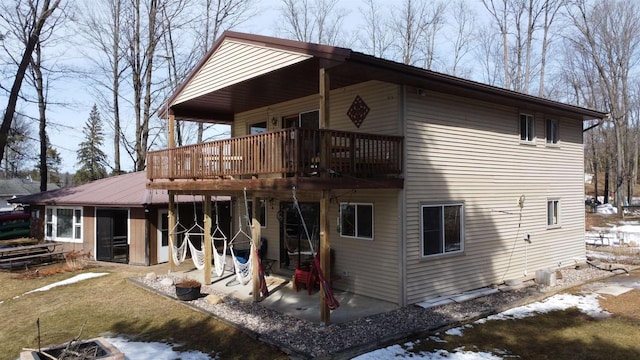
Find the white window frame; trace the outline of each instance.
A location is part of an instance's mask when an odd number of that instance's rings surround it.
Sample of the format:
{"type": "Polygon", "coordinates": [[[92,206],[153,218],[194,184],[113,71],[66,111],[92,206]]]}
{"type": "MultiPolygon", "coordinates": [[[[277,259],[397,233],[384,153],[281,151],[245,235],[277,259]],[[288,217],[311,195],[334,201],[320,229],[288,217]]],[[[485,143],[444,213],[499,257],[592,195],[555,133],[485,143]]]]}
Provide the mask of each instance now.
{"type": "Polygon", "coordinates": [[[47,206],[45,210],[45,216],[44,227],[45,239],[51,241],[78,243],[83,243],[83,211],[82,207],[47,206]],[[57,235],[58,227],[58,210],[72,210],[72,230],[72,237],[61,237],[57,235]],[[51,226],[51,231],[46,227],[51,226]]]}
{"type": "Polygon", "coordinates": [[[561,202],[560,198],[548,198],[546,203],[547,211],[546,209],[547,219],[547,228],[551,229],[561,227],[561,202]]]}
{"type": "Polygon", "coordinates": [[[559,124],[560,126],[559,120],[555,119],[546,119],[545,126],[545,132],[546,144],[550,146],[557,146],[559,142],[559,135],[560,137],[559,128],[559,124]]]}
{"type": "Polygon", "coordinates": [[[521,143],[530,144],[535,144],[536,138],[536,134],[535,125],[536,121],[534,115],[525,113],[520,113],[519,118],[519,134],[521,143]],[[523,129],[523,119],[525,122],[525,126],[523,129]]]}
{"type": "Polygon", "coordinates": [[[338,222],[339,220],[339,232],[341,237],[348,238],[360,239],[365,240],[374,240],[374,233],[375,229],[374,222],[375,217],[374,210],[374,203],[362,203],[344,202],[340,204],[338,222]],[[367,206],[371,208],[371,217],[370,221],[371,225],[371,236],[361,235],[358,231],[360,227],[359,224],[360,222],[358,216],[358,206],[367,206]],[[354,235],[343,233],[345,226],[343,226],[343,206],[354,206],[354,235]]]}
{"type": "Polygon", "coordinates": [[[420,240],[421,258],[427,258],[456,255],[464,253],[465,245],[465,206],[464,202],[454,202],[434,203],[422,202],[419,207],[420,225],[420,240]],[[424,208],[435,208],[437,207],[441,208],[440,237],[442,251],[434,254],[425,254],[424,221],[424,208]],[[459,231],[460,235],[460,247],[458,250],[446,251],[445,234],[445,229],[444,208],[454,206],[461,208],[460,209],[460,220],[459,218],[460,227],[459,231]]]}

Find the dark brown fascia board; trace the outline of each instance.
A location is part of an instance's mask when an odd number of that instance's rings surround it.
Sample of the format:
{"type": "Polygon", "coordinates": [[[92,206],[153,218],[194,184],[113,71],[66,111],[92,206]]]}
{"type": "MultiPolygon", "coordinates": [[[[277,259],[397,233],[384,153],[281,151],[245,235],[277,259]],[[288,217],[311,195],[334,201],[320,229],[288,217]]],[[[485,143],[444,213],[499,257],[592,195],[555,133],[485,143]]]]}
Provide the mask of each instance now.
{"type": "Polygon", "coordinates": [[[356,52],[353,51],[348,61],[358,63],[366,64],[373,67],[383,69],[417,78],[467,90],[472,90],[490,94],[507,99],[525,103],[533,103],[545,107],[550,107],[563,112],[575,114],[581,116],[583,121],[597,119],[605,118],[607,114],[602,112],[534,96],[474,81],[456,77],[387,60],[356,52]]]}
{"type": "Polygon", "coordinates": [[[322,59],[326,66],[338,64],[345,61],[352,53],[350,49],[284,39],[259,35],[236,32],[227,30],[218,39],[207,53],[202,58],[187,77],[169,98],[167,102],[158,111],[158,117],[167,117],[167,111],[171,112],[171,109],[167,109],[167,104],[172,104],[178,96],[211,56],[212,56],[226,39],[232,39],[241,41],[279,49],[304,53],[322,59]]]}
{"type": "Polygon", "coordinates": [[[179,108],[172,108],[171,113],[181,120],[187,120],[192,121],[212,123],[221,124],[233,124],[234,114],[222,113],[215,113],[198,111],[188,110],[183,110],[179,108]]]}

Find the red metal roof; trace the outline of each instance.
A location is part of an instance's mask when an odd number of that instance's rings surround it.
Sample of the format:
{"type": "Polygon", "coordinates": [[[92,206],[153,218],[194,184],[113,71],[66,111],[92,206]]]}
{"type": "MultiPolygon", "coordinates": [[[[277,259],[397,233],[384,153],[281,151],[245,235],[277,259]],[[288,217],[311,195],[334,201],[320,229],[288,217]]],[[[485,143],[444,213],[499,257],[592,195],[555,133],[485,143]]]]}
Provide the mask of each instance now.
{"type": "MultiPolygon", "coordinates": [[[[89,183],[15,198],[10,202],[37,205],[85,206],[142,207],[146,205],[168,204],[168,194],[166,190],[150,190],[146,188],[147,177],[145,171],[131,173],[102,179],[89,183]]],[[[197,197],[186,195],[176,196],[176,202],[183,202],[202,201],[202,197],[197,197]]],[[[216,197],[215,200],[222,201],[229,201],[230,197],[216,197]]]]}

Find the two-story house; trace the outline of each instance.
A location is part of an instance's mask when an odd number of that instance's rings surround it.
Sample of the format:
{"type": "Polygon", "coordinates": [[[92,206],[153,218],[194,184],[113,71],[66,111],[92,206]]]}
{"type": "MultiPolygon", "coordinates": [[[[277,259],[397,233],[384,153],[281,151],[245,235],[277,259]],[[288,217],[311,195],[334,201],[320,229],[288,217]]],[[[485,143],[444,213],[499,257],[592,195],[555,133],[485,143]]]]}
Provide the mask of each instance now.
{"type": "Polygon", "coordinates": [[[234,223],[245,211],[245,191],[249,200],[261,202],[253,216],[260,224],[259,234],[269,242],[267,258],[277,260],[274,269],[285,271],[304,261],[309,250],[305,226],[316,249],[320,250],[324,272],[333,279],[333,287],[403,305],[518,278],[532,277],[537,269],[565,267],[585,259],[583,188],[583,121],[605,117],[603,112],[586,109],[385,60],[347,49],[226,31],[169,101],[166,110],[171,132],[175,119],[231,125],[231,139],[167,149],[150,152],[147,159],[148,188],[168,190],[170,194],[229,195],[234,199],[234,223]],[[294,194],[300,205],[302,218],[294,205],[294,194]]]}

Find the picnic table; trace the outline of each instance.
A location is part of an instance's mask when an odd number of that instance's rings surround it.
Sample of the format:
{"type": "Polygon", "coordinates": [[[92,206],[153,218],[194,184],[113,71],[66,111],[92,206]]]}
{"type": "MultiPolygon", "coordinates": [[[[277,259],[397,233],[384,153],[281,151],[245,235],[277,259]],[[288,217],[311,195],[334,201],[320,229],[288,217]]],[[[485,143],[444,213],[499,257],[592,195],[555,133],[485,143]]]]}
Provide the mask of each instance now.
{"type": "Polygon", "coordinates": [[[63,259],[66,252],[65,250],[61,249],[62,243],[46,241],[45,242],[29,245],[10,246],[0,247],[0,266],[6,265],[10,268],[17,264],[22,265],[29,262],[51,262],[63,259]]]}

